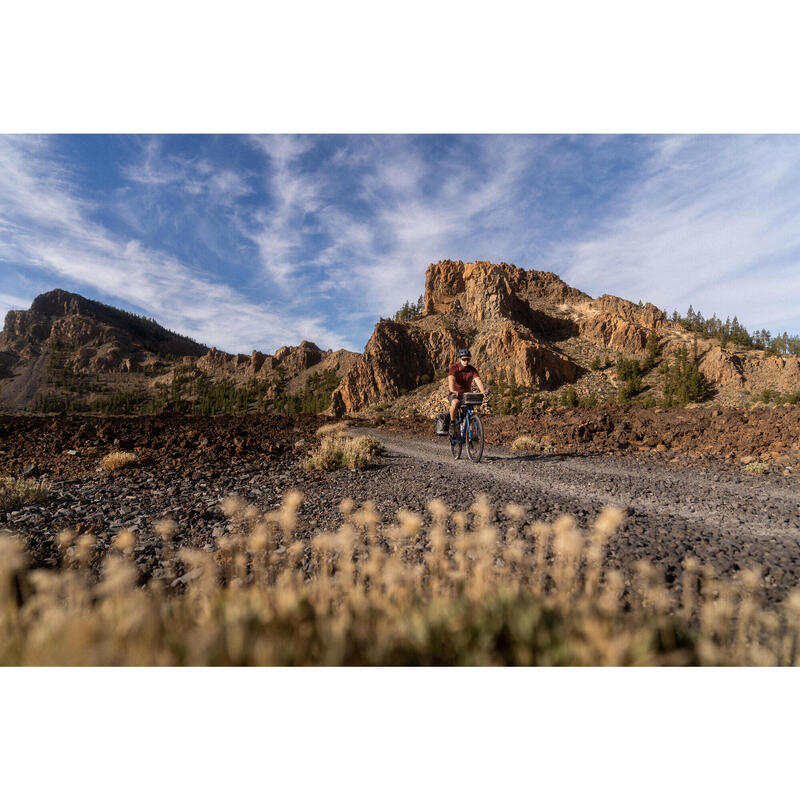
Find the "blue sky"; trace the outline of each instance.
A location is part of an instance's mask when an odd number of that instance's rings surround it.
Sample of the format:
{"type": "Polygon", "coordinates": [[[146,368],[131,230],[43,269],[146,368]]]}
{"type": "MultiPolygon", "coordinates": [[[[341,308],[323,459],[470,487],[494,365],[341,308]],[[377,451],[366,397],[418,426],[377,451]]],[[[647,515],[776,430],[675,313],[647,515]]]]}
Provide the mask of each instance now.
{"type": "Polygon", "coordinates": [[[172,329],[232,352],[266,351],[307,338],[324,347],[362,350],[377,320],[422,293],[426,265],[443,258],[502,261],[553,272],[593,296],[606,292],[684,311],[690,302],[705,314],[736,315],[746,326],[800,332],[800,136],[321,136],[101,136],[0,136],[0,315],[12,308],[27,308],[35,295],[56,286],[155,318],[172,329]]]}

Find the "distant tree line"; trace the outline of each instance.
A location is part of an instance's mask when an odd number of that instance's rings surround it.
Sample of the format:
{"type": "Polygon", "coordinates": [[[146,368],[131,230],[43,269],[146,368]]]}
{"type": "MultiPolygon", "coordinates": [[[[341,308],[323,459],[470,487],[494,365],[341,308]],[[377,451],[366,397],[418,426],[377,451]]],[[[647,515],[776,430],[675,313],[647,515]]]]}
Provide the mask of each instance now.
{"type": "Polygon", "coordinates": [[[120,390],[88,400],[71,394],[41,393],[34,399],[31,410],[41,413],[66,411],[120,414],[148,414],[170,412],[206,416],[223,413],[232,414],[243,414],[249,411],[272,411],[283,414],[320,413],[330,404],[333,391],[340,381],[335,370],[325,370],[308,376],[304,387],[299,393],[286,393],[281,376],[262,381],[252,377],[246,383],[237,383],[229,378],[213,381],[204,373],[196,370],[192,364],[176,367],[170,384],[160,384],[152,393],[142,389],[120,390]]]}
{"type": "Polygon", "coordinates": [[[732,343],[742,347],[760,349],[772,354],[791,354],[800,356],[800,335],[790,335],[786,332],[780,335],[772,336],[770,331],[763,329],[752,333],[739,323],[737,316],[729,317],[723,322],[714,315],[707,320],[690,305],[685,316],[680,316],[676,309],[672,315],[671,320],[694,332],[706,337],[720,338],[722,346],[732,343]]]}

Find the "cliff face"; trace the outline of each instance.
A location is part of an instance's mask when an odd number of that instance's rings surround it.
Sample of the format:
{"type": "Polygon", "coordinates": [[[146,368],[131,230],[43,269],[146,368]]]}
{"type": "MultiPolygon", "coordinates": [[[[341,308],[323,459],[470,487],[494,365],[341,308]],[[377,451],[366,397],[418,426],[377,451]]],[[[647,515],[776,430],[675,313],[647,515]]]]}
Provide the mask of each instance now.
{"type": "MultiPolygon", "coordinates": [[[[364,351],[344,377],[334,393],[331,410],[336,416],[359,411],[374,403],[394,400],[434,378],[441,384],[432,404],[415,408],[427,411],[442,400],[447,388],[441,372],[455,361],[458,348],[470,347],[475,365],[486,382],[513,380],[526,390],[551,390],[572,382],[584,382],[586,392],[615,393],[617,381],[612,371],[590,366],[617,355],[642,358],[650,331],[659,337],[660,357],[670,357],[680,346],[691,350],[694,336],[667,319],[662,311],[650,303],[640,304],[606,294],[595,299],[563,282],[555,273],[520,269],[508,263],[464,262],[445,260],[427,267],[422,315],[404,323],[380,320],[364,351]]],[[[766,388],[784,391],[800,390],[800,361],[795,357],[781,357],[722,349],[714,339],[698,342],[699,366],[723,402],[738,402],[748,393],[766,388]]],[[[654,386],[661,379],[653,375],[654,386]]]]}
{"type": "Polygon", "coordinates": [[[381,399],[394,398],[417,387],[419,376],[430,376],[454,363],[459,348],[469,347],[481,375],[488,380],[513,378],[518,385],[538,389],[551,389],[576,379],[581,367],[559,347],[559,342],[579,334],[583,325],[587,339],[612,343],[635,352],[644,348],[647,334],[646,323],[658,309],[643,309],[616,298],[602,299],[586,321],[577,321],[568,310],[596,303],[588,295],[567,285],[554,273],[520,269],[505,263],[443,261],[427,267],[423,314],[409,323],[379,322],[362,355],[335,391],[331,410],[338,415],[357,411],[381,399]]]}

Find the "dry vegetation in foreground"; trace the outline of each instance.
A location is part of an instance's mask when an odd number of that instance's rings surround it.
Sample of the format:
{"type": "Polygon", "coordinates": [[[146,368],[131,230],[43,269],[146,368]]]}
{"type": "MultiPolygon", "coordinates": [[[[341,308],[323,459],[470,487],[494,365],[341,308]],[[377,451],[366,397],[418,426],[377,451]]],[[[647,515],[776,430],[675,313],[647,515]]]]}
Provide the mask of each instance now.
{"type": "Polygon", "coordinates": [[[344,421],[326,424],[318,428],[315,435],[320,438],[332,435],[345,435],[348,427],[348,423],[344,421]]]}
{"type": "Polygon", "coordinates": [[[555,447],[549,443],[542,443],[533,437],[526,435],[522,435],[515,438],[511,444],[512,451],[525,451],[523,452],[535,451],[544,454],[555,453],[555,447]]]}
{"type": "Polygon", "coordinates": [[[0,537],[0,663],[11,665],[298,665],[526,664],[530,665],[799,664],[800,592],[793,593],[778,610],[765,610],[759,599],[759,575],[745,570],[735,582],[717,580],[712,570],[687,561],[680,588],[670,593],[652,565],[640,563],[628,588],[621,573],[602,567],[606,545],[621,523],[621,512],[607,508],[588,531],[577,528],[572,518],[564,516],[551,525],[526,521],[521,507],[507,506],[508,525],[492,526],[489,503],[483,496],[466,512],[450,513],[440,500],[430,501],[431,524],[412,512],[400,511],[395,527],[381,531],[371,502],[356,510],[349,499],[340,504],[345,521],[337,531],[302,539],[295,523],[301,494],[291,491],[281,509],[263,515],[234,496],[222,504],[236,532],[219,540],[217,553],[173,548],[174,525],[166,519],[157,524],[165,570],[142,587],[132,557],[137,539],[130,530],[120,532],[97,577],[93,536],[62,534],[63,569],[27,571],[22,543],[8,536],[0,537]]]}
{"type": "Polygon", "coordinates": [[[115,451],[105,455],[101,461],[101,466],[107,471],[111,472],[119,470],[128,466],[137,461],[136,453],[120,451],[115,451]]]}
{"type": "Polygon", "coordinates": [[[1,477],[0,482],[0,510],[7,511],[19,509],[27,505],[37,503],[47,499],[49,492],[47,483],[39,480],[13,477],[1,477]]]}
{"type": "Polygon", "coordinates": [[[345,433],[346,427],[341,424],[335,425],[326,425],[318,430],[317,435],[321,437],[319,444],[309,455],[305,462],[306,468],[313,470],[331,471],[341,469],[362,469],[374,461],[374,458],[382,452],[383,448],[377,439],[367,436],[350,436],[345,433]]]}

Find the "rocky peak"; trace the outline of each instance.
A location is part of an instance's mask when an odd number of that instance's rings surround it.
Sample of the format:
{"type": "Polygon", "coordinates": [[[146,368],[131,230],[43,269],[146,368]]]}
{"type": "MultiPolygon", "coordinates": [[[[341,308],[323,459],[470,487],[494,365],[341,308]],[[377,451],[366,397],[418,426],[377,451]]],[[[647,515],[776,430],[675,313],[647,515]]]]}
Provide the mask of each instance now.
{"type": "Polygon", "coordinates": [[[512,264],[481,261],[467,263],[447,260],[430,265],[426,271],[424,309],[424,314],[441,314],[454,310],[479,322],[492,318],[509,318],[525,323],[531,308],[549,304],[574,303],[591,300],[589,296],[569,286],[553,273],[521,269],[512,264]]]}
{"type": "Polygon", "coordinates": [[[33,300],[30,311],[52,317],[61,317],[75,314],[90,313],[99,309],[101,305],[76,294],[60,289],[55,289],[39,295],[33,300]]]}

